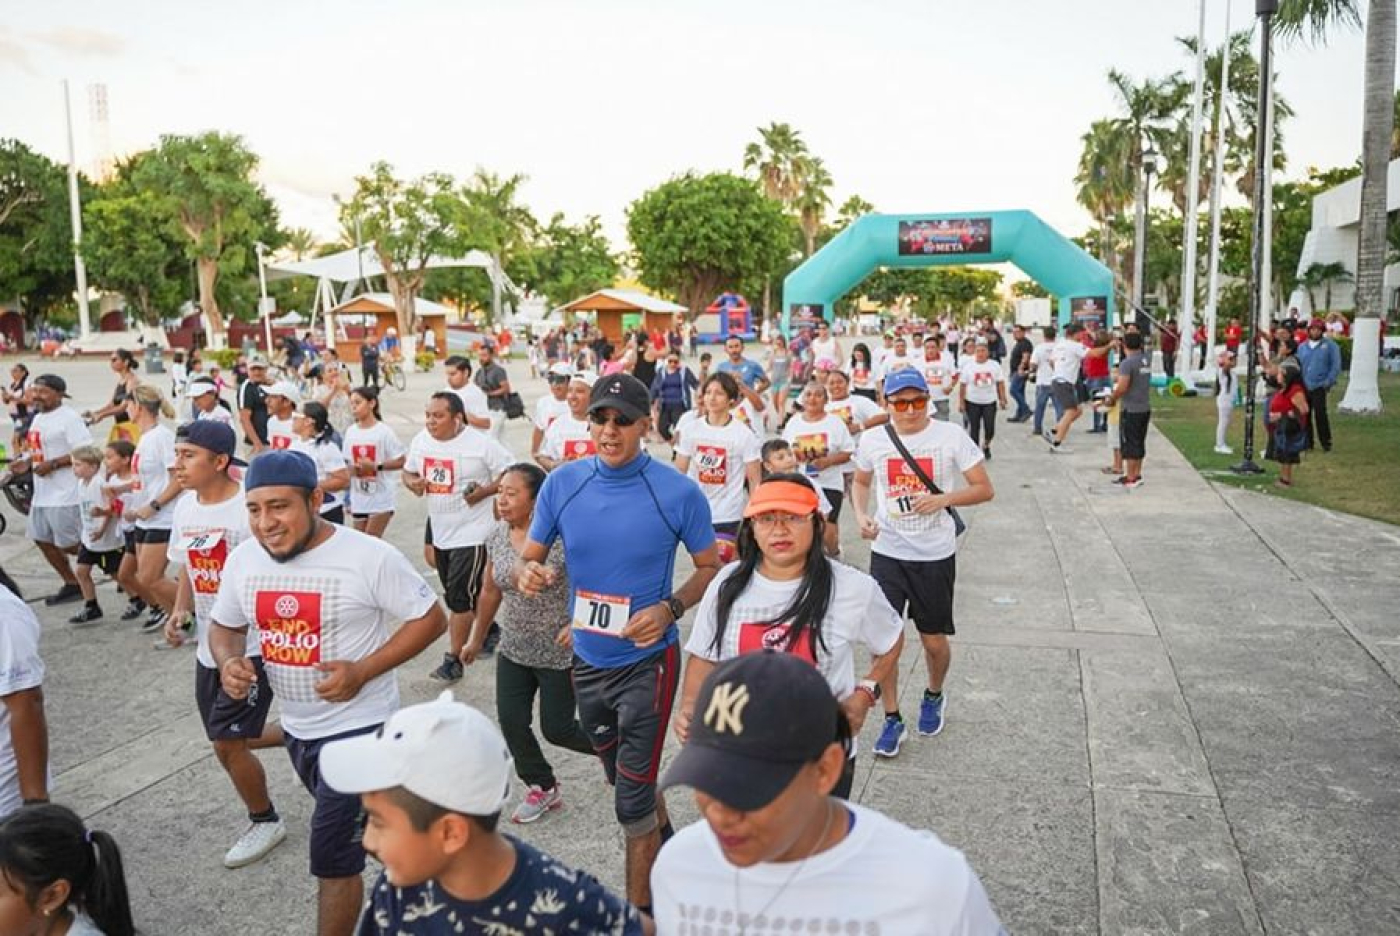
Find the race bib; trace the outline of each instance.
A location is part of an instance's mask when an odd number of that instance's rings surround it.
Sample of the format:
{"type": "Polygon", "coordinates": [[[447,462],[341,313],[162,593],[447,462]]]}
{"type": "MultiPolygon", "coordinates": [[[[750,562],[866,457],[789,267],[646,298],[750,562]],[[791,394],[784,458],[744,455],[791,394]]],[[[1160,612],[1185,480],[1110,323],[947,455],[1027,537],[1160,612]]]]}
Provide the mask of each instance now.
{"type": "Polygon", "coordinates": [[[630,599],[624,596],[610,596],[576,589],[572,624],[575,629],[618,638],[630,618],[630,599]]]}
{"type": "Polygon", "coordinates": [[[721,446],[698,445],[696,449],[695,460],[697,467],[697,479],[699,483],[714,485],[725,485],[727,478],[727,450],[721,446]]]}
{"type": "MultiPolygon", "coordinates": [[[[928,489],[904,459],[900,457],[887,458],[886,481],[886,511],[891,518],[900,518],[914,515],[913,501],[921,494],[929,493],[928,489]]],[[[914,459],[930,478],[935,477],[933,459],[927,456],[914,459]]]]}
{"type": "Polygon", "coordinates": [[[456,464],[454,459],[425,458],[423,466],[423,476],[426,483],[426,494],[449,495],[455,493],[455,474],[456,464]]]}
{"type": "Polygon", "coordinates": [[[596,446],[594,440],[591,438],[566,441],[564,445],[564,461],[568,462],[591,456],[596,454],[596,446]]]}
{"type": "Polygon", "coordinates": [[[223,530],[211,530],[193,534],[178,543],[177,548],[186,551],[186,565],[193,590],[198,595],[217,595],[228,552],[228,546],[223,530]]]}
{"type": "Polygon", "coordinates": [[[791,623],[782,623],[766,626],[759,622],[742,622],[739,628],[739,653],[744,654],[757,651],[770,650],[790,653],[814,666],[816,662],[811,631],[807,631],[794,646],[790,635],[791,623]]]}
{"type": "Polygon", "coordinates": [[[44,457],[41,433],[36,430],[32,430],[27,433],[26,437],[31,456],[32,464],[44,463],[44,457]]]}
{"type": "Polygon", "coordinates": [[[266,663],[290,667],[308,668],[321,663],[322,618],[321,613],[322,594],[315,592],[284,591],[257,591],[255,595],[255,616],[263,659],[266,663]]]}

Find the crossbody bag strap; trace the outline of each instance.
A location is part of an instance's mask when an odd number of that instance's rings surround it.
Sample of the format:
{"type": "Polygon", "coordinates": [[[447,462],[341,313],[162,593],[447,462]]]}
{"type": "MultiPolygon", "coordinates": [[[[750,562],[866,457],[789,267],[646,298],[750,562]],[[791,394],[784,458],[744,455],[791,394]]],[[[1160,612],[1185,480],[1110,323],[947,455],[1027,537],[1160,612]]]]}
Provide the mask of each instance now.
{"type": "Polygon", "coordinates": [[[885,423],[884,428],[890,440],[908,466],[932,494],[939,495],[944,493],[912,456],[890,423],[885,423]]]}

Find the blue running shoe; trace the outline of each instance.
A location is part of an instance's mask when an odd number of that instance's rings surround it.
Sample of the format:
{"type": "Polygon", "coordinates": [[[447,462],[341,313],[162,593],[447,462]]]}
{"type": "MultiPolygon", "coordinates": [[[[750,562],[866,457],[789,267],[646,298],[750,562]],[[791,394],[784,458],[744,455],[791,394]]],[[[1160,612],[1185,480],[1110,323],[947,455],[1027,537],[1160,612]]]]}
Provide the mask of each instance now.
{"type": "Polygon", "coordinates": [[[874,747],[874,752],[876,756],[892,758],[897,755],[907,730],[903,721],[892,717],[886,717],[879,738],[874,747]]]}
{"type": "Polygon", "coordinates": [[[946,692],[935,699],[930,699],[926,694],[922,699],[918,727],[918,731],[921,736],[934,736],[940,733],[944,726],[946,706],[946,692]]]}

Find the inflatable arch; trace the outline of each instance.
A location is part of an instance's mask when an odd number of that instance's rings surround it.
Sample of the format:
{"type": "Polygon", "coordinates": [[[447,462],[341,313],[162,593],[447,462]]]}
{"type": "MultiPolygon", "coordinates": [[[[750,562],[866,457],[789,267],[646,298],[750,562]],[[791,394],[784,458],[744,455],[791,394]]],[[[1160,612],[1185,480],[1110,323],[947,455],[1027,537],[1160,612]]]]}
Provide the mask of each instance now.
{"type": "Polygon", "coordinates": [[[865,215],[855,221],[784,280],[782,323],[785,333],[823,317],[830,319],[834,303],[878,267],[925,267],[1010,262],[1059,298],[1058,321],[1097,319],[1102,326],[1113,323],[1113,279],[1110,270],[1026,209],[958,215],[865,215]]]}

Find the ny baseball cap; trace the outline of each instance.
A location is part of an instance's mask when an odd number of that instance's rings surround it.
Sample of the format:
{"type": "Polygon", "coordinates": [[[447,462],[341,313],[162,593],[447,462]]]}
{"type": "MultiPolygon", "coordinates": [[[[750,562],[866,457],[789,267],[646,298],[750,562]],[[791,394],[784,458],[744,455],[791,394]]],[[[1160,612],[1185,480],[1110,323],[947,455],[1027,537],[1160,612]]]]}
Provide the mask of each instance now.
{"type": "Polygon", "coordinates": [[[568,363],[562,362],[557,362],[550,366],[547,372],[547,376],[551,381],[558,380],[567,380],[575,376],[574,369],[568,363]]]}
{"type": "Polygon", "coordinates": [[[266,450],[252,459],[244,478],[244,487],[247,492],[261,487],[284,486],[313,490],[318,484],[316,464],[309,456],[301,452],[288,449],[266,450]]]}
{"type": "Polygon", "coordinates": [[[328,786],[339,792],[349,794],[376,792],[401,787],[424,800],[452,812],[483,817],[497,814],[509,799],[513,761],[498,727],[481,711],[454,700],[450,689],[433,701],[404,708],[393,714],[378,732],[327,743],[320,752],[320,770],[328,786]]]}
{"type": "Polygon", "coordinates": [[[592,413],[605,409],[615,409],[624,415],[634,419],[642,419],[650,414],[650,396],[648,388],[638,379],[628,374],[620,373],[600,378],[593,386],[588,412],[592,413]]]}
{"type": "Polygon", "coordinates": [[[266,359],[260,356],[254,356],[248,360],[248,366],[250,369],[255,368],[268,368],[268,363],[266,359]]]}
{"type": "Polygon", "coordinates": [[[244,464],[233,457],[237,448],[236,435],[231,426],[218,420],[201,419],[180,426],[176,431],[176,443],[185,443],[202,448],[216,455],[225,455],[238,464],[244,464]]]}
{"type": "Polygon", "coordinates": [[[301,395],[299,389],[290,382],[285,380],[275,382],[264,390],[266,396],[283,396],[297,406],[301,405],[301,395]]]}
{"type": "Polygon", "coordinates": [[[771,512],[781,512],[801,516],[811,515],[818,509],[819,501],[815,490],[808,485],[794,481],[784,480],[769,480],[760,484],[748,503],[743,513],[745,519],[771,512]]]}
{"type": "Polygon", "coordinates": [[[38,386],[42,386],[57,392],[60,396],[65,397],[69,396],[66,389],[66,382],[62,377],[51,374],[43,374],[33,378],[32,384],[38,386]]]}
{"type": "Polygon", "coordinates": [[[918,370],[911,368],[904,368],[890,373],[884,378],[883,393],[887,397],[902,390],[915,389],[925,394],[929,393],[928,385],[924,377],[918,370]]]}
{"type": "Polygon", "coordinates": [[[836,739],[837,718],[842,716],[827,680],[810,664],[791,654],[765,650],[747,653],[719,664],[705,679],[697,699],[688,740],[663,777],[661,788],[685,784],[736,810],[749,811],[766,807],[788,786],[802,767],[818,759],[836,739]]]}

